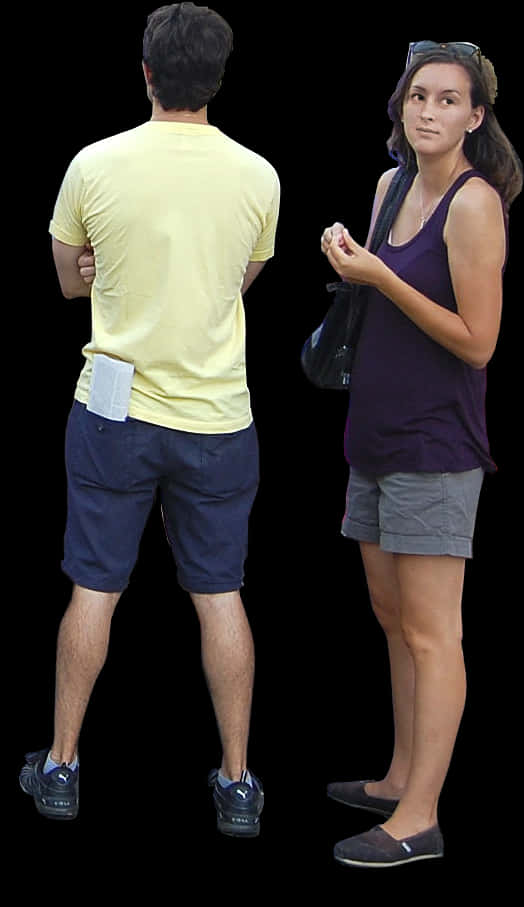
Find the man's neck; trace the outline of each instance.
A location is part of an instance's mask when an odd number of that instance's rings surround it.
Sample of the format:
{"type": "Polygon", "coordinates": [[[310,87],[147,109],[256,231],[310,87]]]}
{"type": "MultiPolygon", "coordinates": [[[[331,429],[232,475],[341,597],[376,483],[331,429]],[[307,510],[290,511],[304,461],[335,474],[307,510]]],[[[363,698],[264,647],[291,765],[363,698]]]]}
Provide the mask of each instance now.
{"type": "Polygon", "coordinates": [[[196,111],[172,109],[166,110],[154,100],[151,120],[156,121],[190,123],[208,125],[207,112],[207,106],[196,111]]]}

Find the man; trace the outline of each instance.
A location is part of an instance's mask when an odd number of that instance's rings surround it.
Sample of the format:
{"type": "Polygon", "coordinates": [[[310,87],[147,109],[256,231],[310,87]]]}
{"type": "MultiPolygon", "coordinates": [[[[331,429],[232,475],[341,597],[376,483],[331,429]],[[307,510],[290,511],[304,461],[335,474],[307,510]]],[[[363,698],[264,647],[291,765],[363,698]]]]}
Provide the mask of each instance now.
{"type": "Polygon", "coordinates": [[[270,164],[208,124],[207,105],[218,89],[233,42],[230,26],[215,11],[186,2],[162,7],[150,14],[144,36],[143,68],[152,111],[150,122],[84,148],[71,162],[61,187],[50,228],[54,258],[64,297],[92,296],[92,338],[83,351],[86,362],[79,379],[66,434],[68,508],[63,569],[73,582],[72,598],[58,634],[54,740],[51,749],[29,754],[20,778],[24,791],[32,795],[39,812],[51,818],[73,819],[78,813],[78,739],[90,695],[106,657],[112,615],[136,561],[139,542],[155,496],[159,492],[166,533],[174,553],[180,585],[190,594],[200,620],[204,668],[217,720],[223,751],[221,768],[211,774],[219,830],[230,835],[256,836],[263,802],[262,783],[247,770],[247,744],[254,666],[253,640],[240,596],[247,545],[248,518],[258,485],[258,449],[245,375],[245,326],[242,296],[273,253],[279,202],[279,179],[270,164]],[[78,270],[79,255],[92,247],[97,271],[91,287],[93,269],[78,270]]]}

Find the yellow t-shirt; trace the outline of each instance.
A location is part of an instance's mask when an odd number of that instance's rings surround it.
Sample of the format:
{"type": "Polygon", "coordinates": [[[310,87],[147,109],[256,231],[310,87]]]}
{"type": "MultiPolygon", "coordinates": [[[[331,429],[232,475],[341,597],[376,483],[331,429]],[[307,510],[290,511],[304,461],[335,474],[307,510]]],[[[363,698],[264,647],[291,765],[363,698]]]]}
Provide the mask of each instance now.
{"type": "Polygon", "coordinates": [[[228,137],[212,125],[152,121],[86,147],[72,160],[61,186],[49,231],[58,240],[73,246],[91,242],[96,255],[96,277],[91,289],[92,338],[82,351],[86,359],[74,396],[83,403],[88,401],[93,355],[99,353],[128,362],[135,367],[128,415],[147,422],[190,432],[225,433],[246,428],[252,421],[245,365],[245,322],[241,288],[248,261],[265,261],[273,255],[280,196],[279,179],[273,167],[263,158],[228,137]]]}

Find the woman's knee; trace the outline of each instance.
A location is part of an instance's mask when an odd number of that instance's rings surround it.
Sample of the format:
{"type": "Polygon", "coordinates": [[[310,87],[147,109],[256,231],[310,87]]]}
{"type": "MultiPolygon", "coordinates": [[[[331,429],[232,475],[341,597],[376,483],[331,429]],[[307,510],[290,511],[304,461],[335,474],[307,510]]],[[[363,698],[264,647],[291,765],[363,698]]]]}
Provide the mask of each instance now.
{"type": "Polygon", "coordinates": [[[380,625],[386,634],[401,632],[401,613],[400,604],[397,597],[393,591],[382,588],[377,588],[372,586],[368,588],[372,610],[380,625]]]}
{"type": "Polygon", "coordinates": [[[404,642],[414,658],[422,658],[430,656],[437,656],[443,659],[462,650],[462,634],[460,624],[456,623],[452,624],[445,620],[428,623],[422,620],[401,614],[400,619],[400,627],[404,642]]]}
{"type": "Polygon", "coordinates": [[[414,556],[398,556],[397,561],[401,607],[401,625],[403,637],[412,654],[424,655],[433,652],[452,652],[461,647],[462,637],[462,610],[461,606],[464,565],[463,560],[449,557],[414,556]]]}
{"type": "Polygon", "coordinates": [[[361,543],[361,551],[366,574],[367,584],[371,605],[375,616],[385,633],[400,633],[400,600],[394,560],[392,555],[382,551],[379,547],[370,543],[361,543]]]}

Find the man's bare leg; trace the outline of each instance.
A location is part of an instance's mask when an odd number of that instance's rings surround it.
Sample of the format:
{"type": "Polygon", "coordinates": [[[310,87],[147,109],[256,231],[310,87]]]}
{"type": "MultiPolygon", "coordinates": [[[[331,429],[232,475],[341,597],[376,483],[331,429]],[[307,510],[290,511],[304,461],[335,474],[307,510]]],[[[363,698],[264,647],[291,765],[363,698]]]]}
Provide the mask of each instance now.
{"type": "Polygon", "coordinates": [[[55,705],[55,735],[50,755],[54,762],[60,764],[72,762],[77,752],[79,735],[86,710],[96,680],[106,660],[112,616],[121,593],[108,593],[98,592],[74,585],[71,602],[62,620],[58,634],[55,705]]]}
{"type": "Polygon", "coordinates": [[[254,646],[251,632],[239,592],[235,591],[221,594],[190,594],[200,621],[203,666],[215,713],[223,750],[221,773],[232,780],[239,780],[243,770],[247,768],[247,751],[254,673],[254,646]]]}

